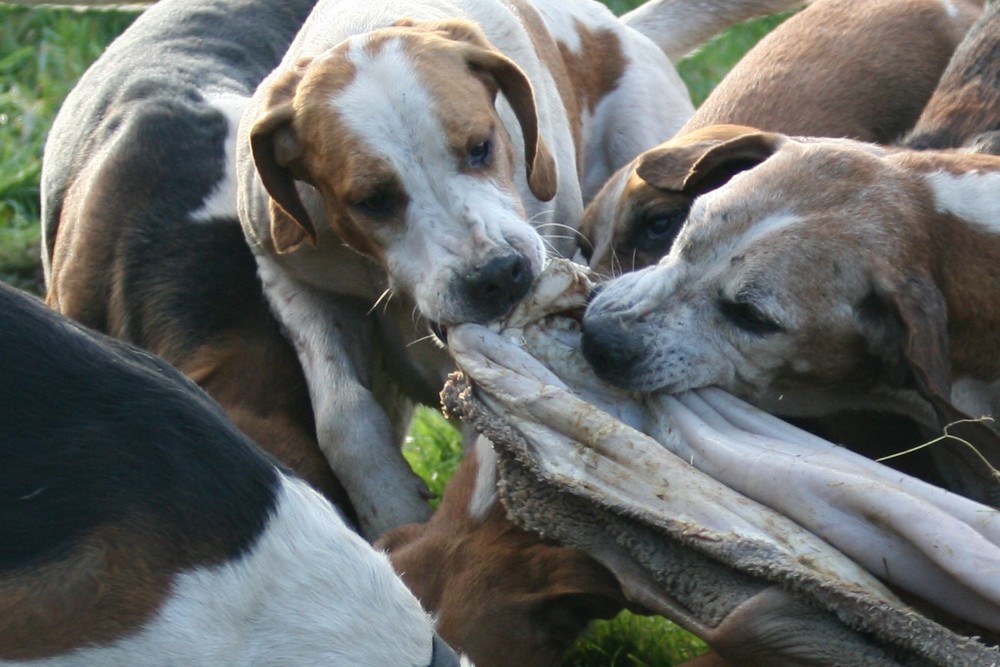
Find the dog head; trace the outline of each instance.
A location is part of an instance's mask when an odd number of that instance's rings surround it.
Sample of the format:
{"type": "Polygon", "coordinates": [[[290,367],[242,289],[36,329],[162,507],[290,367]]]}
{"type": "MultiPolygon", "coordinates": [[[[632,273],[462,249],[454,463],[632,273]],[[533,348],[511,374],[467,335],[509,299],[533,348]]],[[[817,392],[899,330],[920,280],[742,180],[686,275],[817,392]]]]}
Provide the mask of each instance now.
{"type": "Polygon", "coordinates": [[[476,25],[456,20],[421,25],[405,20],[396,25],[351,38],[319,56],[303,60],[270,83],[264,110],[249,132],[253,160],[270,200],[270,226],[265,241],[278,255],[315,245],[316,252],[346,244],[377,261],[386,270],[392,287],[411,295],[424,315],[442,324],[488,320],[504,314],[524,293],[545,259],[541,238],[527,220],[526,201],[547,201],[555,196],[556,165],[539,131],[532,86],[520,67],[490,45],[476,25]],[[498,93],[509,103],[517,122],[505,124],[496,105],[498,93]],[[310,185],[314,191],[303,198],[296,182],[310,185]]]}
{"type": "Polygon", "coordinates": [[[721,165],[702,178],[685,180],[686,173],[710,148],[752,132],[751,128],[733,125],[714,125],[676,137],[644,153],[617,172],[604,186],[586,208],[580,230],[584,240],[580,247],[592,270],[608,277],[656,264],[669,250],[686,219],[692,203],[697,196],[721,186],[736,173],[747,167],[733,154],[721,165]]]}
{"type": "Polygon", "coordinates": [[[656,266],[612,280],[591,303],[584,322],[584,350],[596,370],[608,381],[633,390],[673,392],[715,384],[783,414],[816,414],[828,411],[848,398],[900,387],[915,389],[933,403],[951,394],[946,303],[935,282],[930,254],[935,244],[926,222],[938,207],[927,175],[905,168],[904,161],[885,150],[856,142],[799,140],[765,132],[750,132],[708,147],[679,178],[680,189],[744,168],[723,187],[698,198],[671,252],[656,266]]]}

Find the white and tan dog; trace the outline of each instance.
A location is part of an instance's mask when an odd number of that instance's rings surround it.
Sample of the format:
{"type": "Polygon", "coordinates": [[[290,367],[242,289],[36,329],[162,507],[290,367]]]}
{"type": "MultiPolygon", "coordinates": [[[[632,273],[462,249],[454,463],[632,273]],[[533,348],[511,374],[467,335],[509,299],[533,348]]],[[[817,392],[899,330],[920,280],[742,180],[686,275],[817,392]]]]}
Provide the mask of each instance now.
{"type": "Polygon", "coordinates": [[[278,69],[260,87],[243,119],[238,155],[240,216],[247,236],[255,250],[266,296],[297,350],[309,384],[320,444],[352,499],[364,532],[371,538],[394,526],[428,517],[419,482],[396,449],[409,418],[408,398],[433,402],[449,363],[427,336],[426,318],[443,330],[454,323],[490,320],[503,315],[521,298],[548,252],[571,254],[584,202],[616,168],[676,131],[692,111],[687,92],[659,44],[622,24],[605,6],[591,0],[533,2],[482,0],[360,3],[330,0],[318,4],[278,69]]]}
{"type": "MultiPolygon", "coordinates": [[[[745,169],[722,187],[697,199],[673,249],[658,265],[612,280],[590,304],[584,322],[584,352],[602,378],[636,391],[677,392],[710,385],[721,386],[773,412],[786,415],[824,415],[843,409],[877,409],[904,414],[929,427],[939,428],[966,416],[1000,415],[1000,358],[994,348],[1000,329],[1000,274],[996,270],[1000,257],[1000,158],[975,154],[889,150],[846,140],[802,140],[753,130],[706,149],[677,168],[677,187],[694,186],[721,170],[745,169]]],[[[977,499],[998,504],[998,482],[975,452],[952,441],[941,445],[938,469],[948,487],[977,499]]],[[[973,443],[992,467],[1000,467],[1000,439],[992,428],[976,422],[952,430],[973,443]]]]}

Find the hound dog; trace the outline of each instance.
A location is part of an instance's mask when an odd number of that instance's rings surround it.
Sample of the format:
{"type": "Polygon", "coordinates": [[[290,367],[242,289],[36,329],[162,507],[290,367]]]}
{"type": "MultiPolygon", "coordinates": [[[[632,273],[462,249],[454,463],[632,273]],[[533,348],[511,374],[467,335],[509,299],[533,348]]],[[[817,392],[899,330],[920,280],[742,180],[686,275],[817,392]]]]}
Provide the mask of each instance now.
{"type": "MultiPolygon", "coordinates": [[[[957,152],[915,152],[850,141],[796,139],[773,133],[750,131],[710,147],[676,167],[676,188],[697,187],[697,182],[741,169],[727,184],[698,198],[670,253],[657,265],[610,281],[589,306],[584,321],[583,351],[598,373],[609,381],[631,390],[677,392],[708,385],[719,385],[774,413],[809,416],[857,407],[903,414],[935,430],[970,417],[995,416],[1000,408],[1000,364],[992,349],[1000,326],[995,265],[1000,259],[997,222],[1000,218],[1000,157],[957,152]]],[[[978,421],[957,424],[950,431],[975,445],[973,450],[949,438],[934,450],[945,485],[972,498],[998,505],[1000,484],[990,471],[1000,467],[1000,438],[992,427],[978,421]]]]}
{"type": "Polygon", "coordinates": [[[260,87],[244,117],[238,149],[240,219],[257,259],[266,297],[296,348],[308,382],[320,445],[351,497],[365,534],[374,537],[394,526],[426,519],[428,513],[421,487],[397,449],[411,412],[406,398],[434,398],[450,363],[428,336],[428,321],[442,336],[451,324],[500,318],[523,296],[549,251],[570,255],[583,203],[616,168],[673,133],[692,112],[688,95],[659,44],[620,23],[605,6],[591,0],[563,1],[481,0],[364,3],[321,0],[277,69],[260,87]]]}
{"type": "MultiPolygon", "coordinates": [[[[687,151],[701,151],[702,145],[731,138],[710,127],[726,123],[795,135],[842,137],[887,144],[899,139],[913,127],[964,34],[982,12],[982,0],[818,0],[771,31],[738,62],[672,140],[637,159],[614,175],[587,207],[581,227],[581,252],[591,267],[605,276],[654,264],[669,250],[694,198],[702,192],[676,192],[665,189],[661,172],[687,151]]],[[[701,183],[700,187],[710,189],[719,183],[701,183]]]]}
{"type": "Polygon", "coordinates": [[[0,665],[106,665],[289,664],[459,665],[455,653],[434,634],[431,619],[395,574],[386,558],[363,541],[320,494],[259,451],[230,421],[214,401],[160,358],[71,322],[28,295],[0,283],[0,369],[5,379],[0,389],[5,415],[0,426],[0,457],[6,462],[0,480],[0,665]]]}
{"type": "Polygon", "coordinates": [[[221,404],[240,429],[350,513],[349,503],[316,443],[308,394],[297,358],[270,313],[236,215],[233,159],[236,124],[256,84],[274,67],[313,4],[313,0],[276,3],[265,0],[163,0],[146,10],[86,72],[60,108],[46,143],[42,173],[43,258],[50,305],[86,325],[154,351],[196,381],[221,404]]]}

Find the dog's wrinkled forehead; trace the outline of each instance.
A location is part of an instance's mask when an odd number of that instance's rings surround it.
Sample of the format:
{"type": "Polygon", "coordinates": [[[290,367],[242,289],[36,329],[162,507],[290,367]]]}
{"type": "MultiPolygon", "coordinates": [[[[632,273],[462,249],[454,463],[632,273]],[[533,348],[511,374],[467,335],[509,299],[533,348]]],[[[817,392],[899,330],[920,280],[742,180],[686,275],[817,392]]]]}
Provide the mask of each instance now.
{"type": "Polygon", "coordinates": [[[726,185],[695,200],[686,223],[674,247],[674,252],[686,261],[697,264],[741,256],[751,248],[793,230],[813,234],[820,231],[832,232],[831,226],[836,226],[839,231],[862,230],[874,216],[886,216],[895,206],[894,189],[898,186],[890,168],[881,158],[880,153],[856,142],[798,140],[786,142],[770,157],[757,166],[733,177],[726,185]]]}

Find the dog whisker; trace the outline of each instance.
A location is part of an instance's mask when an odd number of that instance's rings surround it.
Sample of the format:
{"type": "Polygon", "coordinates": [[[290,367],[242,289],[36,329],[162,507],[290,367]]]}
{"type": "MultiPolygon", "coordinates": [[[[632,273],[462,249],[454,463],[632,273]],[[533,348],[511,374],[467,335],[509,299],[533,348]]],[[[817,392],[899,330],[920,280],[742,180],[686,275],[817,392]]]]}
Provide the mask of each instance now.
{"type": "Polygon", "coordinates": [[[611,277],[613,278],[621,275],[625,272],[622,269],[621,261],[616,250],[612,248],[611,257],[611,277]]]}
{"type": "Polygon", "coordinates": [[[570,232],[572,236],[557,236],[545,234],[554,238],[573,238],[579,241],[581,240],[585,241],[587,240],[583,233],[578,229],[566,224],[554,222],[549,222],[535,225],[540,232],[544,229],[551,227],[558,228],[570,232]]]}
{"type": "Polygon", "coordinates": [[[413,340],[407,343],[406,347],[408,348],[423,342],[428,341],[433,341],[438,340],[436,335],[432,333],[427,335],[413,340]]]}
{"type": "Polygon", "coordinates": [[[555,254],[556,256],[560,254],[550,238],[542,235],[542,241],[550,256],[555,254]]]}
{"type": "Polygon", "coordinates": [[[577,237],[566,235],[552,235],[550,234],[543,237],[549,239],[560,239],[575,240],[577,237]]]}
{"type": "Polygon", "coordinates": [[[371,315],[379,305],[380,303],[384,302],[385,307],[387,308],[388,304],[392,297],[392,291],[391,287],[383,291],[381,295],[377,298],[367,313],[367,315],[371,315]]]}

